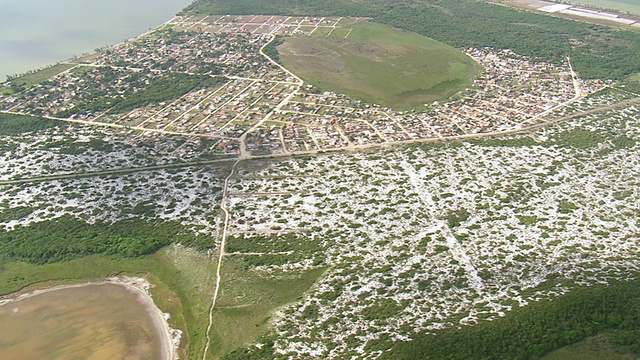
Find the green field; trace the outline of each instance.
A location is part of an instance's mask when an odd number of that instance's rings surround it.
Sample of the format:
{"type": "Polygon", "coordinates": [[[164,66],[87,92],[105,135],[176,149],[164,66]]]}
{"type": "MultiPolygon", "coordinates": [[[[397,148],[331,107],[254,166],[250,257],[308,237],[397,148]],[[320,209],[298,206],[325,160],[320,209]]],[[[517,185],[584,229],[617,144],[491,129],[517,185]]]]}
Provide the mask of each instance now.
{"type": "Polygon", "coordinates": [[[542,360],[632,360],[637,358],[633,353],[623,347],[614,344],[608,335],[603,334],[588,338],[575,344],[556,350],[543,357],[542,360]]]}
{"type": "Polygon", "coordinates": [[[12,80],[15,83],[25,87],[28,87],[46,80],[75,66],[75,64],[69,64],[66,63],[62,64],[58,64],[30,73],[23,75],[12,80]]]}
{"type": "Polygon", "coordinates": [[[470,84],[470,78],[481,71],[481,67],[470,58],[454,48],[423,36],[373,23],[361,22],[345,28],[337,29],[328,37],[316,36],[299,36],[286,38],[283,44],[278,47],[281,59],[285,66],[308,82],[315,85],[322,91],[334,91],[355,98],[400,110],[420,109],[426,103],[446,99],[461,89],[470,84]]]}
{"type": "Polygon", "coordinates": [[[638,15],[640,15],[640,3],[636,0],[572,0],[568,3],[579,5],[590,6],[595,7],[601,9],[612,10],[638,15]]]}
{"type": "Polygon", "coordinates": [[[234,350],[249,345],[267,332],[270,318],[274,310],[278,307],[301,299],[303,295],[323,273],[324,269],[316,269],[303,272],[286,272],[276,277],[253,270],[245,270],[241,260],[233,257],[228,257],[223,264],[220,293],[213,316],[212,342],[210,352],[213,358],[217,358],[234,350]]]}
{"type": "Polygon", "coordinates": [[[11,80],[11,86],[0,86],[0,95],[4,94],[7,95],[12,94],[25,88],[33,86],[33,85],[44,81],[75,66],[74,64],[68,64],[58,64],[30,73],[21,76],[11,80]]]}
{"type": "MultiPolygon", "coordinates": [[[[18,291],[25,292],[56,285],[100,280],[120,274],[145,276],[154,286],[151,291],[155,303],[164,312],[170,313],[170,326],[184,331],[180,351],[180,358],[200,359],[205,345],[205,334],[208,323],[208,313],[215,284],[215,269],[217,264],[202,253],[176,245],[171,245],[151,255],[128,259],[101,255],[91,255],[69,261],[38,265],[21,262],[10,262],[0,263],[0,296],[18,291]]],[[[228,257],[223,266],[221,288],[214,315],[214,324],[211,331],[212,341],[207,358],[217,359],[234,350],[245,346],[268,334],[269,319],[276,308],[300,299],[303,295],[323,273],[325,269],[319,268],[304,272],[289,272],[275,277],[247,268],[240,258],[228,257]]]]}

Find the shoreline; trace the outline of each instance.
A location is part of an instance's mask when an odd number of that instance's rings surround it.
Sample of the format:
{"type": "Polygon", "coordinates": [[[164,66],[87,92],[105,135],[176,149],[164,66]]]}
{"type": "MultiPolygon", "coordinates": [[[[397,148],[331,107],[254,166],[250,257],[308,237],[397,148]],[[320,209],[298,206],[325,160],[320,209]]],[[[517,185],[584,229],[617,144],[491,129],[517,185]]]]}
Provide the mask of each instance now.
{"type": "Polygon", "coordinates": [[[142,277],[119,276],[107,278],[103,281],[86,282],[75,284],[58,285],[30,291],[26,293],[17,292],[0,297],[0,307],[19,302],[23,300],[47,293],[60,290],[90,286],[111,285],[116,285],[124,287],[128,291],[134,293],[145,308],[153,323],[161,345],[162,358],[168,360],[178,360],[177,352],[180,342],[182,331],[177,329],[172,329],[168,323],[168,315],[158,308],[153,299],[149,291],[151,284],[148,280],[142,277]]]}
{"type": "Polygon", "coordinates": [[[50,65],[64,62],[73,57],[94,53],[97,48],[108,48],[136,37],[169,20],[189,6],[194,0],[166,0],[158,1],[142,0],[132,4],[123,0],[108,3],[104,2],[90,3],[77,0],[66,0],[58,3],[40,4],[42,1],[30,0],[21,2],[2,4],[0,18],[5,25],[0,27],[0,54],[5,61],[0,61],[0,83],[5,82],[6,76],[24,74],[36,69],[46,68],[50,65]],[[67,8],[76,8],[77,13],[68,13],[67,8]],[[19,40],[10,34],[22,34],[19,40]],[[34,18],[40,21],[32,22],[34,18]]]}

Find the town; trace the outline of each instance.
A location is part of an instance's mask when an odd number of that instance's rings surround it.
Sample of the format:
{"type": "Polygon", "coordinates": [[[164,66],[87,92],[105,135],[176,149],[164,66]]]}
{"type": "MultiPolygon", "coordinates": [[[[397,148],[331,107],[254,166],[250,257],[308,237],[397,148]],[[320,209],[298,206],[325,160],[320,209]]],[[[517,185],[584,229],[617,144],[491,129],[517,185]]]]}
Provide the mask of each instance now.
{"type": "Polygon", "coordinates": [[[485,72],[473,80],[473,84],[451,101],[430,103],[415,111],[397,111],[327,91],[319,92],[313,85],[307,84],[266,55],[263,50],[278,35],[307,36],[325,36],[335,31],[349,35],[349,25],[364,19],[249,16],[179,17],[160,29],[85,58],[72,68],[42,83],[0,100],[0,110],[8,113],[41,116],[149,132],[216,139],[209,152],[246,157],[261,155],[278,155],[364,148],[388,144],[473,137],[479,134],[497,134],[513,132],[552,121],[577,101],[608,86],[606,81],[583,81],[573,72],[569,58],[563,66],[533,61],[519,56],[508,50],[468,49],[465,53],[483,66],[485,72]],[[202,83],[174,99],[127,107],[119,106],[140,94],[155,91],[176,73],[190,79],[196,77],[202,83]],[[214,80],[209,84],[201,81],[203,75],[214,80]]]}

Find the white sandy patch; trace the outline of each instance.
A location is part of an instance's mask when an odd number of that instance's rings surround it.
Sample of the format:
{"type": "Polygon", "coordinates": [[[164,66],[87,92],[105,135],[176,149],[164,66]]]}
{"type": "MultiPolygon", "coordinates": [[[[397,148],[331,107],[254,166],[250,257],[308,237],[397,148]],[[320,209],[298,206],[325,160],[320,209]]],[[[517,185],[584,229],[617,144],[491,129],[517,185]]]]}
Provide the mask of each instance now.
{"type": "Polygon", "coordinates": [[[551,5],[542,7],[537,9],[540,11],[551,13],[559,12],[559,11],[568,9],[572,7],[574,5],[558,4],[554,4],[556,5],[551,5]]]}

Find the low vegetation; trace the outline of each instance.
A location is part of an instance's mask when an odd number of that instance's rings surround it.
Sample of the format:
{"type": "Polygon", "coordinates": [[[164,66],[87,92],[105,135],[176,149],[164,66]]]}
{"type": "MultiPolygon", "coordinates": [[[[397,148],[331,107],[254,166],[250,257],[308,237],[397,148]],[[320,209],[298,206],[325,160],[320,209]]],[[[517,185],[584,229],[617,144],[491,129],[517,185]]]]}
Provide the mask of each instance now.
{"type": "MultiPolygon", "coordinates": [[[[165,77],[154,77],[150,80],[145,80],[143,74],[130,74],[130,87],[117,96],[108,96],[98,84],[93,88],[88,90],[91,102],[81,103],[77,106],[58,112],[57,117],[65,118],[79,114],[109,110],[110,114],[121,114],[140,107],[166,101],[174,100],[197,88],[211,87],[223,81],[223,77],[213,77],[205,75],[191,75],[179,73],[171,73],[165,77]]],[[[108,67],[100,68],[102,80],[110,83],[116,79],[117,73],[108,67]]]]}
{"type": "Polygon", "coordinates": [[[556,350],[548,354],[541,358],[543,360],[630,360],[637,359],[637,356],[626,347],[618,344],[610,332],[605,332],[576,343],[556,350]]]}
{"type": "Polygon", "coordinates": [[[284,44],[278,47],[281,60],[286,67],[323,91],[331,91],[345,94],[352,97],[400,110],[423,108],[425,103],[446,99],[468,84],[469,86],[470,78],[481,69],[472,59],[451,47],[422,36],[402,31],[378,24],[363,22],[349,26],[349,35],[314,37],[303,36],[286,38],[284,44]]]}
{"type": "MultiPolygon", "coordinates": [[[[44,68],[28,72],[24,74],[14,75],[7,76],[7,79],[10,83],[9,87],[5,88],[5,92],[12,93],[17,92],[46,80],[53,76],[70,69],[76,65],[72,64],[56,64],[44,68]]],[[[1,87],[0,91],[2,91],[1,87]]]]}
{"type": "Polygon", "coordinates": [[[212,87],[224,81],[225,77],[213,77],[205,75],[189,75],[178,73],[173,73],[166,77],[158,80],[142,90],[136,92],[114,105],[109,112],[115,114],[125,113],[134,109],[157,103],[176,99],[193,90],[199,88],[212,87]]]}
{"type": "Polygon", "coordinates": [[[57,127],[64,126],[65,122],[35,117],[0,113],[0,135],[9,136],[18,135],[29,132],[36,132],[57,127]]]}
{"type": "MultiPolygon", "coordinates": [[[[0,290],[2,294],[54,284],[92,280],[119,274],[145,275],[155,284],[154,299],[160,308],[171,313],[171,325],[186,330],[181,358],[251,359],[256,358],[449,358],[528,359],[579,342],[605,336],[604,347],[628,353],[640,353],[640,280],[616,283],[616,279],[636,277],[637,233],[638,106],[631,104],[602,114],[590,114],[523,135],[481,141],[429,144],[371,152],[288,158],[262,165],[244,159],[229,178],[230,167],[167,168],[137,173],[4,186],[0,198],[0,290]],[[212,325],[210,354],[203,354],[217,264],[210,255],[173,244],[177,242],[199,250],[212,247],[221,231],[220,200],[228,203],[230,216],[224,231],[229,234],[212,325]]],[[[611,33],[607,28],[573,23],[468,0],[400,2],[302,1],[209,0],[194,3],[191,8],[203,11],[251,11],[362,15],[434,37],[462,48],[468,44],[531,48],[529,54],[537,59],[560,61],[570,54],[582,72],[619,77],[638,72],[636,38],[627,32],[611,33]],[[543,27],[534,39],[530,27],[543,27]]],[[[349,32],[287,39],[281,49],[299,40],[303,50],[320,50],[324,75],[339,72],[338,91],[407,109],[456,91],[476,69],[459,51],[430,39],[370,23],[359,23],[349,32]]],[[[48,129],[63,124],[45,119],[0,115],[0,130],[8,150],[0,165],[4,178],[161,164],[181,151],[192,153],[217,144],[176,137],[122,138],[93,130],[48,129]]],[[[218,85],[218,77],[170,74],[144,78],[154,71],[123,75],[110,68],[86,67],[87,79],[128,79],[117,92],[128,94],[111,102],[92,80],[86,95],[94,109],[68,107],[66,111],[122,113],[152,103],[168,101],[195,89],[218,85]]],[[[631,93],[610,89],[612,93],[581,99],[564,112],[578,111],[630,98],[631,93]]],[[[257,109],[260,96],[286,97],[277,84],[244,99],[257,109]]],[[[277,53],[278,39],[264,51],[280,61],[277,53]]],[[[338,106],[325,106],[329,119],[338,106]]],[[[252,71],[276,69],[256,65],[252,71]]],[[[233,43],[245,48],[247,39],[233,43]]],[[[548,90],[555,77],[541,87],[548,90]]],[[[508,59],[516,53],[500,52],[508,59]]]]}
{"type": "Polygon", "coordinates": [[[224,359],[240,359],[237,354],[245,354],[242,348],[253,343],[261,337],[267,334],[273,313],[278,307],[300,300],[304,294],[325,270],[321,268],[304,271],[284,272],[278,276],[253,270],[246,270],[243,263],[236,257],[226,258],[222,270],[224,275],[221,279],[221,292],[214,312],[213,325],[213,341],[210,350],[214,359],[229,353],[224,359]]]}
{"type": "Polygon", "coordinates": [[[111,224],[98,221],[90,225],[67,215],[53,220],[35,223],[8,232],[0,231],[0,252],[2,257],[8,260],[28,262],[38,264],[50,263],[68,260],[94,254],[118,255],[124,257],[134,257],[151,254],[163,247],[175,242],[191,245],[199,241],[198,236],[187,231],[176,222],[129,220],[122,220],[111,224]]]}

